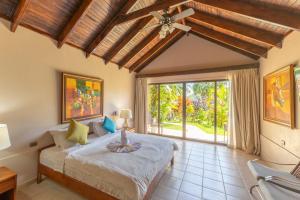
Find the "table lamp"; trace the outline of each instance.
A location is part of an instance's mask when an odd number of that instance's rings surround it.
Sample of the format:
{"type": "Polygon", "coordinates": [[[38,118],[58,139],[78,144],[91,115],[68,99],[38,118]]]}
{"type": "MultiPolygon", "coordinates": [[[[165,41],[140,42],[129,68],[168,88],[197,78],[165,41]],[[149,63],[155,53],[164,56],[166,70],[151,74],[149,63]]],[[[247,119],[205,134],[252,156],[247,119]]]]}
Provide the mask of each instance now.
{"type": "Polygon", "coordinates": [[[132,117],[132,113],[130,109],[121,109],[120,112],[120,118],[123,118],[124,119],[124,123],[123,127],[126,128],[130,127],[129,126],[128,123],[128,119],[131,119],[132,117]]]}
{"type": "Polygon", "coordinates": [[[6,124],[0,124],[0,150],[6,149],[7,148],[11,146],[10,140],[9,138],[8,129],[6,124]]]}

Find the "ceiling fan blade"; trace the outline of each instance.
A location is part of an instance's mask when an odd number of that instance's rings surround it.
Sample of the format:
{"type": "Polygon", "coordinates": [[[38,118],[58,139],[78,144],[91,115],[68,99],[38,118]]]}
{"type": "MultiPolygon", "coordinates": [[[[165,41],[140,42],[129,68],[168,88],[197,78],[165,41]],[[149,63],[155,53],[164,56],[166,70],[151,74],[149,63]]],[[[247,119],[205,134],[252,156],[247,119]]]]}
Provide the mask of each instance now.
{"type": "Polygon", "coordinates": [[[171,8],[179,6],[187,3],[192,1],[194,0],[187,0],[183,1],[179,3],[169,7],[171,7],[171,8]]]}
{"type": "Polygon", "coordinates": [[[162,26],[160,25],[162,24],[158,23],[156,24],[155,24],[147,26],[146,27],[141,30],[143,31],[150,30],[159,26],[162,26]]]}
{"type": "Polygon", "coordinates": [[[163,18],[159,12],[155,11],[149,13],[151,14],[151,15],[157,19],[160,20],[163,18]]]}
{"type": "Polygon", "coordinates": [[[194,14],[195,13],[194,9],[190,8],[188,9],[187,9],[178,14],[174,15],[173,17],[172,15],[172,19],[173,21],[177,21],[179,20],[190,16],[194,14]]]}
{"type": "Polygon", "coordinates": [[[173,25],[172,23],[173,27],[184,31],[187,32],[191,30],[191,27],[181,24],[177,23],[173,23],[173,25]]]}

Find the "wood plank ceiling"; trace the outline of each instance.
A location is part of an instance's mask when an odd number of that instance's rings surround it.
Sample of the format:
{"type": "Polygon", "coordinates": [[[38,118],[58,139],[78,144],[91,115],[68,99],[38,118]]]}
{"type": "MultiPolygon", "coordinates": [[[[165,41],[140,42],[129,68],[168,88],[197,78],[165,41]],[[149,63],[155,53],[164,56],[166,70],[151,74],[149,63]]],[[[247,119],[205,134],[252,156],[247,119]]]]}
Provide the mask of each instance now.
{"type": "Polygon", "coordinates": [[[11,21],[11,31],[17,31],[18,24],[47,36],[57,41],[57,47],[61,48],[65,43],[83,50],[88,58],[91,54],[104,59],[105,63],[112,62],[118,64],[120,68],[125,67],[132,71],[139,72],[185,34],[178,29],[164,39],[159,39],[158,34],[160,28],[142,29],[157,22],[148,12],[155,11],[160,11],[167,8],[174,14],[191,7],[195,10],[195,14],[178,22],[191,26],[193,34],[227,48],[254,59],[267,56],[267,52],[272,48],[281,48],[284,37],[292,31],[300,29],[300,0],[187,0],[98,0],[0,0],[0,17],[11,21]],[[183,1],[184,5],[177,6],[183,1]]]}

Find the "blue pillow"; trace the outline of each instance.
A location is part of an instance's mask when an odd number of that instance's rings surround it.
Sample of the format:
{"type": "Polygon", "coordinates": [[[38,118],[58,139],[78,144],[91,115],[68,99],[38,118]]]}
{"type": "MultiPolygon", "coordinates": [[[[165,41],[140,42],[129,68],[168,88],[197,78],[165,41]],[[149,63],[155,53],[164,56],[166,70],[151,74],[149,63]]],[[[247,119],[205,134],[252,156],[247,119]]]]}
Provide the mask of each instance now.
{"type": "Polygon", "coordinates": [[[116,129],[116,125],[114,121],[107,117],[105,117],[103,124],[103,128],[106,130],[111,133],[115,133],[116,129]]]}

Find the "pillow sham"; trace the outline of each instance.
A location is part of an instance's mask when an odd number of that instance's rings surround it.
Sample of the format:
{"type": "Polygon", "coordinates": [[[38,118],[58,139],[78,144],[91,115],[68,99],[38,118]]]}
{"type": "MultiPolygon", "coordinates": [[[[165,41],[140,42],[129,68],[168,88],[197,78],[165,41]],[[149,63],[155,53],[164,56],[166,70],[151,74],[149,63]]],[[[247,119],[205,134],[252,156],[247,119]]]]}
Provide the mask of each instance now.
{"type": "Polygon", "coordinates": [[[91,122],[90,124],[90,128],[94,134],[98,135],[99,136],[103,136],[108,133],[102,126],[103,126],[103,123],[101,122],[91,122]]]}
{"type": "Polygon", "coordinates": [[[55,144],[58,148],[62,150],[66,149],[75,145],[75,143],[68,140],[66,138],[68,130],[69,129],[60,129],[58,130],[53,130],[49,131],[49,132],[53,139],[55,144]]]}
{"type": "Polygon", "coordinates": [[[74,120],[71,120],[70,125],[68,130],[67,139],[70,141],[81,144],[82,145],[87,144],[88,139],[87,139],[89,131],[89,127],[74,120]]]}
{"type": "Polygon", "coordinates": [[[103,124],[103,128],[107,131],[111,133],[115,133],[116,131],[116,126],[115,122],[111,119],[107,117],[105,117],[103,124]]]}

